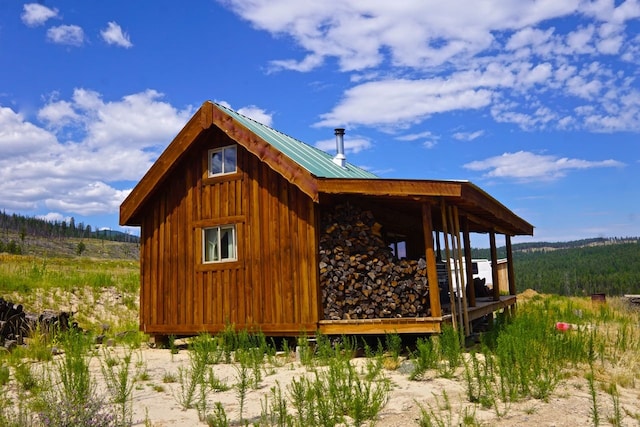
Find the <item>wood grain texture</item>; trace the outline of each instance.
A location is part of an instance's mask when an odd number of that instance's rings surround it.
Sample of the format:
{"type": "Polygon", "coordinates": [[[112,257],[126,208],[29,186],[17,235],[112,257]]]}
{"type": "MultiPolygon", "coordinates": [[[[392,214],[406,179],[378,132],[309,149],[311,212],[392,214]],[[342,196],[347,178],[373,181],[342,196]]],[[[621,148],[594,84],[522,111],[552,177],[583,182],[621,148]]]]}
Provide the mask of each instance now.
{"type": "Polygon", "coordinates": [[[317,206],[310,197],[242,147],[238,147],[238,172],[223,177],[209,178],[206,172],[208,149],[232,143],[224,133],[214,130],[202,135],[165,180],[164,189],[148,199],[143,212],[141,263],[141,329],[150,332],[208,331],[214,333],[230,323],[239,328],[259,326],[273,332],[291,333],[292,325],[298,325],[297,332],[318,321],[317,296],[315,212],[317,206]],[[202,228],[227,224],[236,225],[238,261],[203,264],[202,259],[202,228]]]}

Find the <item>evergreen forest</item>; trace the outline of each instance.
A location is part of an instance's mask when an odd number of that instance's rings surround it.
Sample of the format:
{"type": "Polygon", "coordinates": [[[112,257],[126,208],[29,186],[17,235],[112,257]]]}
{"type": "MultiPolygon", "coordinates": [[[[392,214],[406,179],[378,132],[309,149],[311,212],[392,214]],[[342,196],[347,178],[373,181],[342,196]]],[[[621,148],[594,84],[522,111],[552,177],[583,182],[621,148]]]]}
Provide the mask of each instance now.
{"type": "MultiPolygon", "coordinates": [[[[608,239],[600,238],[572,242],[520,244],[513,245],[514,268],[518,293],[528,289],[533,289],[539,292],[571,296],[580,296],[601,293],[609,295],[640,294],[640,238],[616,238],[608,239]]],[[[489,258],[489,249],[477,250],[473,254],[473,258],[489,258]]],[[[499,248],[498,257],[505,257],[504,248],[499,248]]]]}
{"type": "Polygon", "coordinates": [[[140,240],[138,236],[111,230],[105,230],[95,229],[90,225],[82,222],[76,223],[72,216],[69,220],[55,221],[48,221],[40,218],[23,216],[18,214],[7,214],[4,210],[0,214],[0,252],[7,252],[17,254],[22,253],[21,247],[24,242],[26,237],[46,239],[64,239],[68,238],[95,239],[124,242],[131,242],[136,243],[140,240]]]}

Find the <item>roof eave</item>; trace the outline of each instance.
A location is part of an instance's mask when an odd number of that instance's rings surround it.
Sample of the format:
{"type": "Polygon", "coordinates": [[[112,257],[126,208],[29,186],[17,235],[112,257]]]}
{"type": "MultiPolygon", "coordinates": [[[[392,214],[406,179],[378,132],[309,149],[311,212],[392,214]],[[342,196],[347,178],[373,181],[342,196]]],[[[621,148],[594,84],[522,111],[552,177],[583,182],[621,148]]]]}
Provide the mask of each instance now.
{"type": "Polygon", "coordinates": [[[475,222],[482,225],[487,231],[495,231],[507,235],[533,235],[533,226],[518,216],[494,198],[469,181],[383,179],[350,179],[318,178],[318,192],[328,194],[356,194],[366,196],[383,196],[403,198],[408,198],[418,201],[422,199],[445,198],[455,204],[470,204],[479,209],[492,218],[492,222],[478,218],[473,218],[475,222]]]}
{"type": "Polygon", "coordinates": [[[142,221],[137,216],[142,208],[174,165],[187,151],[200,134],[204,131],[215,125],[237,142],[310,197],[314,202],[318,201],[317,185],[315,176],[294,162],[263,139],[256,135],[222,110],[218,108],[210,101],[206,101],[192,117],[147,172],[123,202],[120,207],[120,225],[139,226],[142,221]]]}
{"type": "Polygon", "coordinates": [[[196,140],[200,133],[209,127],[206,121],[204,111],[207,107],[205,103],[192,117],[154,163],[121,204],[120,209],[120,217],[119,221],[120,225],[139,226],[141,222],[137,216],[144,205],[178,160],[185,154],[192,143],[196,140]]]}
{"type": "Polygon", "coordinates": [[[292,160],[274,147],[262,138],[254,133],[239,122],[212,103],[208,102],[207,108],[204,114],[210,114],[209,122],[225,132],[228,136],[253,154],[288,181],[299,188],[302,192],[308,195],[314,202],[318,202],[318,194],[317,181],[315,176],[292,160]]]}

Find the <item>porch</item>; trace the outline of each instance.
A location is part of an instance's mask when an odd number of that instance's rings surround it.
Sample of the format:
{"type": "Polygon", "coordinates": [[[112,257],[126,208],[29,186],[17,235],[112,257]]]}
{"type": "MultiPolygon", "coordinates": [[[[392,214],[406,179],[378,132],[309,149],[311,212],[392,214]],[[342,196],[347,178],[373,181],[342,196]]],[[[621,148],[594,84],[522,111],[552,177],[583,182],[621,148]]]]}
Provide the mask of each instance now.
{"type": "MultiPolygon", "coordinates": [[[[318,330],[325,335],[346,335],[350,334],[375,335],[381,335],[389,333],[414,333],[421,334],[440,333],[443,323],[455,323],[451,313],[440,317],[393,318],[361,319],[337,320],[320,320],[318,330]]],[[[470,322],[498,311],[514,311],[516,303],[516,295],[501,295],[497,301],[490,297],[482,297],[476,298],[476,307],[467,307],[467,315],[470,322]]]]}

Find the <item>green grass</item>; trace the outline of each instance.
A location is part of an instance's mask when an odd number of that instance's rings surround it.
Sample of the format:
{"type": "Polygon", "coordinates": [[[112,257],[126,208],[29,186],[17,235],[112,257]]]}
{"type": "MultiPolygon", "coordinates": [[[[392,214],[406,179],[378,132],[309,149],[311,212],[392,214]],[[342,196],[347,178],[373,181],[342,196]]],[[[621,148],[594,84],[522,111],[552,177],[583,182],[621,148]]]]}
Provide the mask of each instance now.
{"type": "Polygon", "coordinates": [[[23,305],[25,311],[39,313],[45,310],[64,311],[71,311],[75,313],[75,319],[83,329],[101,332],[103,323],[110,325],[110,332],[114,338],[121,332],[138,329],[139,262],[130,260],[93,259],[82,257],[65,258],[61,257],[54,258],[0,254],[0,295],[6,300],[23,305]],[[103,308],[102,313],[95,308],[103,308]]]}
{"type": "MultiPolygon", "coordinates": [[[[29,425],[16,410],[29,414],[66,414],[59,422],[93,420],[108,409],[116,421],[131,420],[131,395],[134,382],[156,380],[171,388],[179,405],[187,410],[197,410],[200,420],[214,426],[241,421],[228,419],[223,407],[205,398],[213,393],[225,392],[234,393],[243,418],[247,397],[258,392],[264,397],[262,419],[276,425],[358,425],[373,423],[387,401],[391,386],[384,376],[389,359],[396,368],[404,358],[401,336],[391,332],[373,349],[365,346],[366,360],[356,368],[352,359],[362,343],[351,337],[329,337],[316,333],[313,340],[301,332],[297,350],[306,372],[289,383],[265,389],[266,375],[287,363],[294,365],[293,350],[284,345],[285,359],[276,357],[276,345],[262,334],[229,326],[218,335],[201,334],[188,341],[189,364],[179,369],[171,369],[162,377],[152,379],[142,366],[132,367],[131,349],[139,348],[147,337],[138,331],[138,263],[126,260],[99,260],[82,257],[54,258],[0,255],[0,296],[23,305],[26,311],[73,310],[82,328],[89,331],[88,336],[68,334],[53,338],[37,332],[29,339],[30,346],[0,353],[0,393],[10,389],[18,397],[12,405],[0,405],[0,425],[29,425]],[[128,350],[120,357],[102,355],[102,376],[108,377],[105,395],[95,395],[95,379],[87,374],[88,361],[97,355],[89,344],[105,323],[111,325],[106,334],[128,350]],[[212,365],[228,363],[238,368],[235,377],[216,378],[212,365]],[[54,345],[65,352],[52,359],[51,350],[54,345]],[[81,405],[85,412],[73,412],[81,405]]],[[[640,312],[628,308],[620,299],[609,297],[606,304],[593,304],[589,298],[549,296],[519,302],[516,317],[498,316],[494,328],[483,336],[480,344],[471,349],[461,348],[458,332],[444,325],[442,335],[419,338],[409,356],[414,371],[405,374],[415,381],[428,381],[438,377],[462,383],[464,391],[460,396],[437,395],[431,402],[420,402],[420,425],[477,425],[476,410],[490,410],[500,419],[510,412],[514,404],[534,399],[547,402],[569,378],[580,382],[591,398],[590,417],[592,425],[622,425],[640,416],[624,404],[625,393],[636,388],[640,374],[640,312]],[[575,325],[567,332],[556,331],[556,321],[575,325]]]]}

